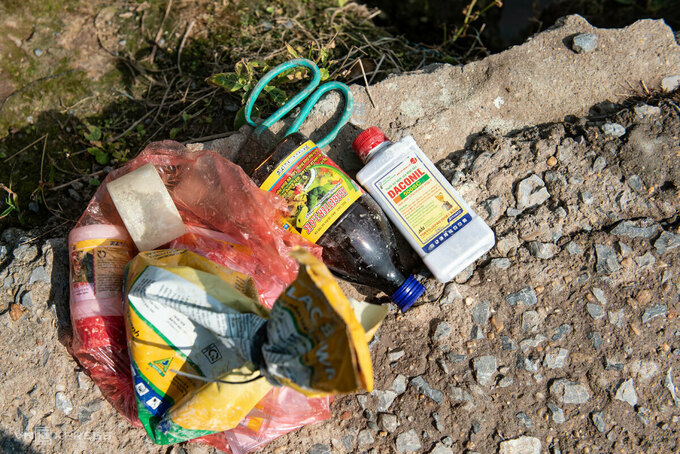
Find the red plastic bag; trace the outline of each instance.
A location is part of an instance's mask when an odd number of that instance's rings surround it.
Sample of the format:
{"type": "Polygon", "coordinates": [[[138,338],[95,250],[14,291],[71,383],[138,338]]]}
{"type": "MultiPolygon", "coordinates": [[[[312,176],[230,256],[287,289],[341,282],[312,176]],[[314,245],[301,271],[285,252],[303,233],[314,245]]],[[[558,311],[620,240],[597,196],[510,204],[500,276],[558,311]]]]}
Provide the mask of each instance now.
{"type": "Polygon", "coordinates": [[[236,428],[223,432],[199,438],[191,441],[205,442],[217,448],[233,454],[244,454],[255,450],[267,444],[280,436],[309,424],[329,419],[331,415],[329,407],[332,400],[331,396],[319,398],[308,398],[293,389],[285,387],[279,387],[271,390],[236,428]]]}
{"type": "MultiPolygon", "coordinates": [[[[167,141],[150,144],[137,158],[109,174],[91,200],[86,210],[69,236],[69,249],[71,269],[71,316],[74,333],[71,348],[73,354],[101,389],[103,395],[134,425],[141,426],[137,417],[123,318],[121,292],[124,266],[137,252],[108,193],[106,183],[148,163],[155,165],[189,232],[170,243],[169,247],[189,249],[211,260],[254,277],[261,304],[271,307],[276,298],[297,275],[297,264],[288,254],[294,246],[304,246],[320,257],[320,248],[278,226],[278,221],[285,213],[286,205],[283,200],[258,188],[239,167],[211,151],[192,152],[177,142],[167,141]]],[[[281,388],[267,395],[246,419],[260,422],[257,429],[251,422],[228,431],[198,439],[228,452],[244,453],[263,445],[281,435],[304,425],[329,418],[330,398],[308,399],[295,391],[281,388]]]]}

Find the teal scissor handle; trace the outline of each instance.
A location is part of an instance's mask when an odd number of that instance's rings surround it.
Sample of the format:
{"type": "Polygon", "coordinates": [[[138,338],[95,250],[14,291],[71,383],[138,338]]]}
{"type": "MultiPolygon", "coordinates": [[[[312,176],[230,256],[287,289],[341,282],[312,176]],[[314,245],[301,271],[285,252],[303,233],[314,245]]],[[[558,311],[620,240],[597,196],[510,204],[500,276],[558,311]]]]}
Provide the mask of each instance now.
{"type": "Polygon", "coordinates": [[[253,89],[247,100],[245,108],[245,118],[248,123],[255,128],[254,133],[258,136],[282,118],[311,94],[311,96],[303,106],[299,115],[286,132],[286,136],[298,131],[300,127],[309,114],[313,107],[324,94],[332,90],[338,90],[345,96],[344,110],[336,126],[322,139],[316,144],[320,148],[326,146],[336,137],[340,130],[350,120],[354,103],[353,96],[348,86],[339,82],[330,82],[319,86],[321,77],[319,69],[315,63],[307,59],[294,59],[277,66],[265,74],[253,89]],[[306,67],[312,71],[312,79],[309,84],[270,116],[258,125],[251,118],[253,107],[260,94],[267,84],[282,72],[295,67],[306,67]]]}

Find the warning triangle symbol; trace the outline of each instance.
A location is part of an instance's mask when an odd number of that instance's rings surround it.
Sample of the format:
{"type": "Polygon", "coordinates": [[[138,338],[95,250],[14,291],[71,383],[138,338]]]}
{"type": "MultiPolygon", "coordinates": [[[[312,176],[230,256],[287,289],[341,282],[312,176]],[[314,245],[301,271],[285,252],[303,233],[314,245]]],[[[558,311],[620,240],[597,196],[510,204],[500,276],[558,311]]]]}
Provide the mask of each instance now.
{"type": "Polygon", "coordinates": [[[168,358],[156,360],[151,362],[150,365],[159,372],[161,376],[164,376],[167,372],[172,361],[173,357],[168,357],[168,358]]]}

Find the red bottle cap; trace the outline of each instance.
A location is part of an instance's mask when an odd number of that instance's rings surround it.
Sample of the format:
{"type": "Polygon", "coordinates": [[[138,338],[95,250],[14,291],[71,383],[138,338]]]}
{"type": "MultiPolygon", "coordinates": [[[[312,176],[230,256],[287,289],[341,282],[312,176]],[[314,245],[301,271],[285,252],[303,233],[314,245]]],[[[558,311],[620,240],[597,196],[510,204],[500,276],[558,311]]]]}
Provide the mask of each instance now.
{"type": "Polygon", "coordinates": [[[352,146],[355,152],[364,163],[371,150],[387,140],[382,130],[378,127],[374,126],[367,129],[360,133],[353,142],[352,146]]]}

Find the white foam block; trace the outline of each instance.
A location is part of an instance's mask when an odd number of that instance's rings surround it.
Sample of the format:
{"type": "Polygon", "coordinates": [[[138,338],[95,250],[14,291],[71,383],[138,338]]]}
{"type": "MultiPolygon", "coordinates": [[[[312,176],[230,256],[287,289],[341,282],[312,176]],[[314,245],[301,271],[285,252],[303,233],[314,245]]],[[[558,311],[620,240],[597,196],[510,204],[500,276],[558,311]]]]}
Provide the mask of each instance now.
{"type": "Polygon", "coordinates": [[[141,251],[152,250],[186,233],[186,228],[174,203],[159,174],[152,164],[147,164],[107,184],[107,188],[117,210],[137,248],[141,251]]]}

